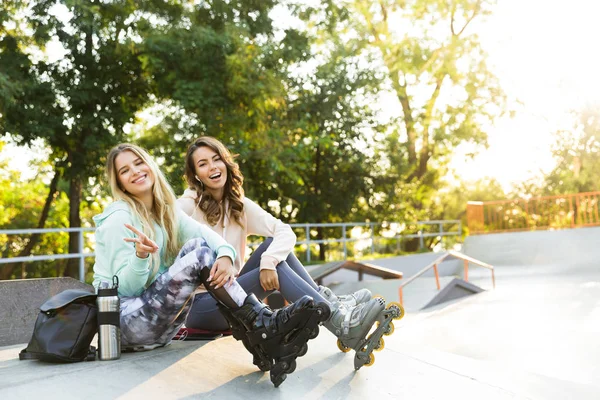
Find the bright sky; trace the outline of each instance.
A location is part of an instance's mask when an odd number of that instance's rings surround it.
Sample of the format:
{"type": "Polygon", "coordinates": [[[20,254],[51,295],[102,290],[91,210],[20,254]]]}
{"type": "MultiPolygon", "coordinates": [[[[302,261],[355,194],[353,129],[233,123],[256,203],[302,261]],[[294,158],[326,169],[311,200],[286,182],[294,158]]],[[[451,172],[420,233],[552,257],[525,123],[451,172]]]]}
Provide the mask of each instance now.
{"type": "Polygon", "coordinates": [[[595,42],[600,36],[600,25],[597,20],[600,13],[600,2],[585,0],[573,0],[566,2],[555,0],[500,0],[495,12],[484,26],[477,27],[483,44],[489,55],[489,63],[509,97],[518,99],[523,105],[511,104],[518,112],[513,120],[507,117],[499,120],[489,133],[489,149],[480,153],[474,160],[468,161],[459,156],[454,158],[452,164],[463,179],[476,179],[487,176],[496,177],[506,189],[512,184],[551,169],[553,162],[550,152],[553,130],[571,127],[571,117],[566,114],[587,104],[600,103],[600,71],[595,42]]]}
{"type": "MultiPolygon", "coordinates": [[[[512,184],[540,174],[540,170],[547,171],[554,165],[550,153],[553,130],[570,127],[570,118],[567,113],[589,103],[600,103],[600,76],[594,41],[600,37],[600,25],[596,22],[600,11],[600,2],[585,0],[571,0],[567,2],[556,0],[499,0],[495,13],[485,23],[472,26],[479,34],[489,57],[489,64],[499,79],[509,98],[519,100],[522,104],[513,103],[508,106],[516,110],[515,118],[506,117],[498,121],[489,131],[489,149],[481,152],[474,160],[465,160],[464,153],[470,149],[465,149],[454,158],[451,165],[464,180],[473,180],[488,176],[497,178],[507,190],[512,184]]],[[[21,166],[26,157],[17,156],[12,152],[14,166],[21,166]]]]}

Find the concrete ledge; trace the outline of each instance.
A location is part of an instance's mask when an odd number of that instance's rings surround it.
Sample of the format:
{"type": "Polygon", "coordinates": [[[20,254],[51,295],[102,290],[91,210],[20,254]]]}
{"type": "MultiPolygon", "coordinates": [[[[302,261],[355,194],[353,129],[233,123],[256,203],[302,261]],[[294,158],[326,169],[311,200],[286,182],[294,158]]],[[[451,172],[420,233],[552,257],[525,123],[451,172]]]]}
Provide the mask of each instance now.
{"type": "Polygon", "coordinates": [[[590,265],[597,265],[600,246],[600,227],[589,227],[588,228],[566,229],[565,230],[503,233],[468,236],[465,240],[463,252],[472,257],[486,262],[494,266],[539,266],[552,267],[557,266],[563,270],[567,268],[578,268],[590,265]]]}
{"type": "Polygon", "coordinates": [[[0,281],[0,347],[20,343],[25,343],[30,340],[36,318],[39,312],[39,307],[50,297],[62,291],[69,289],[87,289],[93,293],[92,286],[69,277],[63,278],[52,278],[13,280],[0,281]]]}

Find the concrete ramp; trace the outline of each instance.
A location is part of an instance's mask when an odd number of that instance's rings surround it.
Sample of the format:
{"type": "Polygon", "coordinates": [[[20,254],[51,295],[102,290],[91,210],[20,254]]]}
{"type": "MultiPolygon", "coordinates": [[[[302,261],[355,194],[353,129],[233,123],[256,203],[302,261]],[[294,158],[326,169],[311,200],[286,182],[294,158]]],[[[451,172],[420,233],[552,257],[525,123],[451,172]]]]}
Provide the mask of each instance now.
{"type": "Polygon", "coordinates": [[[463,248],[465,254],[495,266],[556,266],[563,271],[566,266],[576,267],[585,266],[591,263],[597,263],[600,258],[600,227],[590,227],[589,228],[567,229],[566,230],[504,233],[470,236],[466,238],[463,248]]]}
{"type": "MultiPolygon", "coordinates": [[[[404,308],[406,312],[417,312],[421,310],[425,307],[440,293],[437,289],[434,277],[423,277],[412,282],[403,289],[404,308]]],[[[399,288],[404,280],[373,280],[375,281],[348,282],[333,284],[329,287],[336,293],[352,293],[362,288],[366,288],[370,290],[374,296],[384,297],[387,303],[400,301],[399,296],[399,288]]],[[[445,277],[440,277],[440,285],[443,288],[450,284],[455,278],[450,275],[445,277]]]]}
{"type": "Polygon", "coordinates": [[[437,305],[454,301],[482,292],[483,289],[475,285],[458,278],[455,278],[442,288],[422,309],[426,309],[437,305]]]}
{"type": "MultiPolygon", "coordinates": [[[[440,282],[441,290],[437,290],[434,277],[425,277],[414,281],[403,289],[404,293],[404,307],[406,312],[416,312],[442,304],[459,301],[468,296],[482,292],[484,289],[461,279],[452,277],[440,277],[440,282]]],[[[384,297],[387,303],[394,302],[399,302],[399,288],[402,284],[402,280],[387,280],[382,281],[345,282],[337,284],[333,284],[329,287],[336,293],[352,293],[360,289],[365,288],[370,290],[374,296],[384,297]]]]}
{"type": "Polygon", "coordinates": [[[597,339],[600,332],[600,281],[587,282],[558,280],[554,281],[522,282],[510,281],[494,290],[486,291],[446,307],[432,311],[407,315],[402,335],[403,350],[421,359],[429,359],[441,367],[449,368],[458,373],[465,373],[475,379],[485,379],[518,394],[537,399],[600,399],[600,366],[597,361],[600,357],[600,346],[597,339]],[[483,366],[495,365],[496,371],[467,372],[479,363],[483,366]],[[495,375],[485,378],[490,373],[495,375]]]}
{"type": "MultiPolygon", "coordinates": [[[[597,361],[600,357],[600,279],[590,274],[533,279],[529,276],[508,279],[501,272],[497,279],[498,289],[486,291],[453,303],[444,303],[421,312],[409,313],[400,321],[395,321],[395,334],[386,337],[383,351],[375,353],[375,364],[355,372],[353,368],[353,352],[343,354],[337,349],[335,337],[323,328],[316,339],[310,342],[307,355],[299,359],[297,370],[277,389],[273,388],[267,374],[256,370],[242,344],[229,337],[213,341],[176,342],[165,348],[143,353],[125,354],[120,360],[103,362],[99,361],[62,365],[45,364],[35,361],[18,361],[18,353],[26,344],[0,348],[0,399],[5,400],[37,398],[52,399],[193,399],[200,398],[223,399],[366,399],[482,399],[597,400],[600,396],[600,367],[597,361]]],[[[435,280],[427,278],[414,281],[415,290],[435,290],[435,280]]],[[[451,281],[451,277],[441,277],[442,283],[451,281]]],[[[389,280],[378,283],[392,284],[389,280]]]]}

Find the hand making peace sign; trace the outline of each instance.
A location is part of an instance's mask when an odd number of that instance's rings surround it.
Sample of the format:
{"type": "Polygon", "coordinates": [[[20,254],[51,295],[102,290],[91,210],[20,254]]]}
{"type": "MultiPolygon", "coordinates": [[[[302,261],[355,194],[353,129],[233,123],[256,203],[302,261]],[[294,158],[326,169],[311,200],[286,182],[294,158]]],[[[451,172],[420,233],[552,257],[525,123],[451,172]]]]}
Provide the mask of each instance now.
{"type": "Polygon", "coordinates": [[[159,248],[157,244],[146,236],[146,235],[138,230],[130,224],[124,224],[128,229],[135,233],[139,237],[133,238],[124,237],[124,241],[129,242],[135,243],[136,256],[140,258],[147,258],[150,253],[155,253],[159,248]]]}

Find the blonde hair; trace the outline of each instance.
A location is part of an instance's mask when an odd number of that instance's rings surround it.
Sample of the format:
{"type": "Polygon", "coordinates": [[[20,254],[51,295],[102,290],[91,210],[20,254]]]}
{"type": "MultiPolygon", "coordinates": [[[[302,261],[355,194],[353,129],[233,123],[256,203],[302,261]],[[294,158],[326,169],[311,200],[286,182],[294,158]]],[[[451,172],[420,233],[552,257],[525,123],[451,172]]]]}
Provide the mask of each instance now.
{"type": "Polygon", "coordinates": [[[188,146],[185,163],[185,178],[190,188],[196,191],[198,198],[196,206],[205,214],[207,222],[213,226],[223,219],[222,209],[218,202],[209,193],[204,191],[204,185],[196,180],[195,165],[193,159],[193,154],[198,148],[207,147],[213,150],[223,161],[227,170],[227,180],[224,189],[224,194],[223,199],[227,199],[232,218],[241,226],[244,227],[242,216],[244,207],[243,202],[244,191],[243,188],[243,176],[235,159],[238,155],[232,155],[230,151],[217,139],[209,136],[205,136],[197,139],[188,146]]]}
{"type": "MultiPolygon", "coordinates": [[[[106,173],[114,200],[121,200],[127,203],[132,213],[141,223],[143,233],[153,240],[156,238],[153,226],[154,221],[165,231],[164,240],[166,245],[165,264],[176,257],[180,247],[180,241],[178,235],[178,223],[176,215],[176,197],[170,185],[151,156],[141,147],[127,143],[116,145],[110,152],[107,157],[106,173]],[[127,151],[132,152],[148,165],[154,177],[155,181],[152,189],[153,195],[153,206],[150,210],[139,200],[123,190],[119,182],[115,165],[115,161],[118,155],[127,151]]],[[[160,261],[158,253],[152,256],[150,272],[148,282],[152,281],[160,266],[160,261]]]]}

